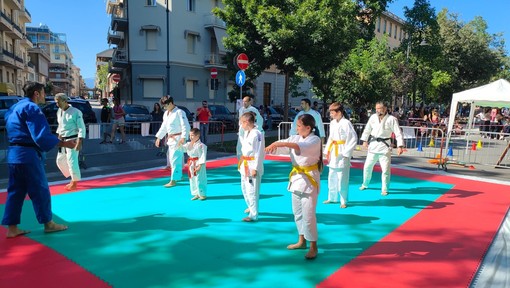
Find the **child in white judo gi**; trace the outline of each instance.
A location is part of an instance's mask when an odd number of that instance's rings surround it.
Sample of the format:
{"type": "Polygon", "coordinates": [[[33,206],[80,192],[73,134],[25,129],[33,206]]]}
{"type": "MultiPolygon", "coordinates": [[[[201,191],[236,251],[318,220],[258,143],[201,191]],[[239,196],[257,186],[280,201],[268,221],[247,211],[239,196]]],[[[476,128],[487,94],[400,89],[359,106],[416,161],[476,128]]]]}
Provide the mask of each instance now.
{"type": "Polygon", "coordinates": [[[263,161],[265,156],[263,143],[263,134],[256,128],[255,123],[256,115],[252,112],[247,112],[241,115],[240,123],[244,133],[239,138],[241,145],[241,154],[239,158],[238,169],[241,176],[241,188],[246,203],[248,207],[244,212],[249,214],[248,217],[243,218],[243,221],[248,222],[256,221],[258,218],[259,191],[260,191],[261,178],[264,172],[263,161]]]}
{"type": "Polygon", "coordinates": [[[190,185],[190,189],[192,196],[191,200],[198,200],[196,199],[204,200],[206,199],[207,185],[206,162],[207,146],[201,142],[200,137],[200,130],[196,128],[192,128],[190,131],[190,141],[186,143],[181,146],[183,151],[187,153],[189,157],[187,162],[188,166],[188,174],[190,185]]]}
{"type": "Polygon", "coordinates": [[[349,184],[350,168],[351,165],[350,160],[358,140],[357,135],[350,121],[344,117],[345,111],[343,106],[340,102],[336,102],[330,105],[329,110],[331,120],[330,125],[330,131],[326,146],[325,156],[328,161],[329,172],[328,179],[328,199],[323,202],[325,204],[340,202],[340,208],[347,208],[349,184]]]}
{"type": "Polygon", "coordinates": [[[318,130],[313,116],[309,114],[301,114],[298,119],[296,125],[298,135],[292,135],[287,139],[274,142],[265,149],[266,153],[277,154],[289,154],[292,162],[293,168],[289,176],[289,184],[287,189],[292,193],[292,208],[298,232],[298,239],[297,243],[288,245],[286,248],[290,250],[307,248],[307,241],[310,242],[310,247],[305,256],[306,259],[315,259],[318,253],[317,242],[318,238],[316,214],[316,207],[320,185],[320,174],[323,168],[322,155],[322,142],[318,135],[318,130]]]}

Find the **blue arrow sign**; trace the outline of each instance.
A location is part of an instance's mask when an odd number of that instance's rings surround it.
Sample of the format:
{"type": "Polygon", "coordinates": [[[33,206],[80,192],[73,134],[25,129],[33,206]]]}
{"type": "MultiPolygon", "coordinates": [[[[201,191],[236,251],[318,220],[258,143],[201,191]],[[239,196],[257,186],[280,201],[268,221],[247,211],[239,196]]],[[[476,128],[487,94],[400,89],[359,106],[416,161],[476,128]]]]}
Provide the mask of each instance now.
{"type": "Polygon", "coordinates": [[[241,87],[245,84],[246,78],[245,72],[241,70],[239,70],[236,74],[236,84],[240,87],[241,87]]]}

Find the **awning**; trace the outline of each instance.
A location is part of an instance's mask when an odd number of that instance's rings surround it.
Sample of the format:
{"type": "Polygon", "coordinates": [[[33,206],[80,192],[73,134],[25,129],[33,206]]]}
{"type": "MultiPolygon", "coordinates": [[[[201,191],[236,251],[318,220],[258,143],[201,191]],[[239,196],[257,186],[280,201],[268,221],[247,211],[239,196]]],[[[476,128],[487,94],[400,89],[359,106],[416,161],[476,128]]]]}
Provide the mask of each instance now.
{"type": "Polygon", "coordinates": [[[214,26],[214,30],[217,41],[218,46],[219,50],[219,53],[224,54],[227,52],[223,44],[223,38],[227,38],[226,30],[221,28],[215,27],[214,26]]]}
{"type": "Polygon", "coordinates": [[[12,95],[16,94],[16,89],[13,83],[7,83],[3,82],[5,83],[0,83],[0,95],[12,95]]]}

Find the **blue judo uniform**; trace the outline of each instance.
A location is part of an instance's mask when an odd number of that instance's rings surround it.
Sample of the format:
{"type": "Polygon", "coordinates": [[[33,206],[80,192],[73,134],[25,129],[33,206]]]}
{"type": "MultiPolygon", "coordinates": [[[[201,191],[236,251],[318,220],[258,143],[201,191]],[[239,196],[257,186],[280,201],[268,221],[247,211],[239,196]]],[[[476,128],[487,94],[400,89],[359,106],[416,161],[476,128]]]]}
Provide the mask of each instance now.
{"type": "Polygon", "coordinates": [[[16,225],[20,224],[20,219],[23,203],[27,193],[32,201],[33,206],[38,222],[42,224],[52,221],[51,202],[51,198],[48,183],[45,175],[43,153],[48,152],[59,143],[59,139],[51,133],[50,127],[44,115],[38,105],[33,102],[27,97],[14,105],[5,113],[6,124],[6,128],[9,144],[7,155],[7,160],[9,172],[8,194],[3,218],[2,225],[16,225]]]}

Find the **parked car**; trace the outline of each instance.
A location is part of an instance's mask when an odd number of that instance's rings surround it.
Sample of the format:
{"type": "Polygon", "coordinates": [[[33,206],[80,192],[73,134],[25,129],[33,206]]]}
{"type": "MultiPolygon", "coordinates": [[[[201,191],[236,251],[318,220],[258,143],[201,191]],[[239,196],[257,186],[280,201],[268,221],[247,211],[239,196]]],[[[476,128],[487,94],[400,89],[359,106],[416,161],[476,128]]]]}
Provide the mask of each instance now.
{"type": "Polygon", "coordinates": [[[0,126],[5,126],[6,122],[4,116],[5,118],[5,113],[7,112],[10,107],[22,99],[24,98],[20,96],[0,96],[0,126]]]}
{"type": "MultiPolygon", "coordinates": [[[[83,119],[85,124],[93,123],[97,123],[96,115],[92,108],[91,104],[87,101],[74,99],[67,102],[72,106],[80,110],[83,115],[83,119]]],[[[47,120],[50,125],[54,125],[58,124],[57,121],[57,112],[59,108],[54,101],[47,101],[45,105],[42,110],[45,115],[47,120]]]]}
{"type": "MultiPolygon", "coordinates": [[[[293,122],[298,112],[295,109],[291,108],[288,111],[288,120],[283,122],[293,122]]],[[[273,107],[282,117],[283,119],[284,111],[282,107],[273,107]]]]}
{"type": "Polygon", "coordinates": [[[184,106],[176,105],[178,108],[184,111],[189,122],[193,122],[194,120],[194,113],[190,112],[190,110],[184,106]]]}
{"type": "Polygon", "coordinates": [[[141,122],[152,122],[152,116],[149,111],[147,107],[143,105],[133,104],[124,104],[123,108],[126,114],[124,118],[126,123],[125,124],[126,128],[131,129],[141,129],[141,122]]]}
{"type": "Polygon", "coordinates": [[[224,124],[226,129],[229,130],[236,130],[237,126],[234,115],[230,111],[226,106],[222,105],[218,105],[212,104],[214,105],[208,105],[208,107],[211,112],[212,116],[209,120],[212,121],[220,121],[224,124]]]}
{"type": "Polygon", "coordinates": [[[263,116],[264,120],[264,126],[267,127],[269,122],[268,115],[267,111],[269,111],[269,116],[271,120],[272,127],[269,128],[277,127],[283,120],[283,115],[278,112],[273,107],[269,106],[268,106],[264,109],[268,109],[266,110],[263,116]]]}

